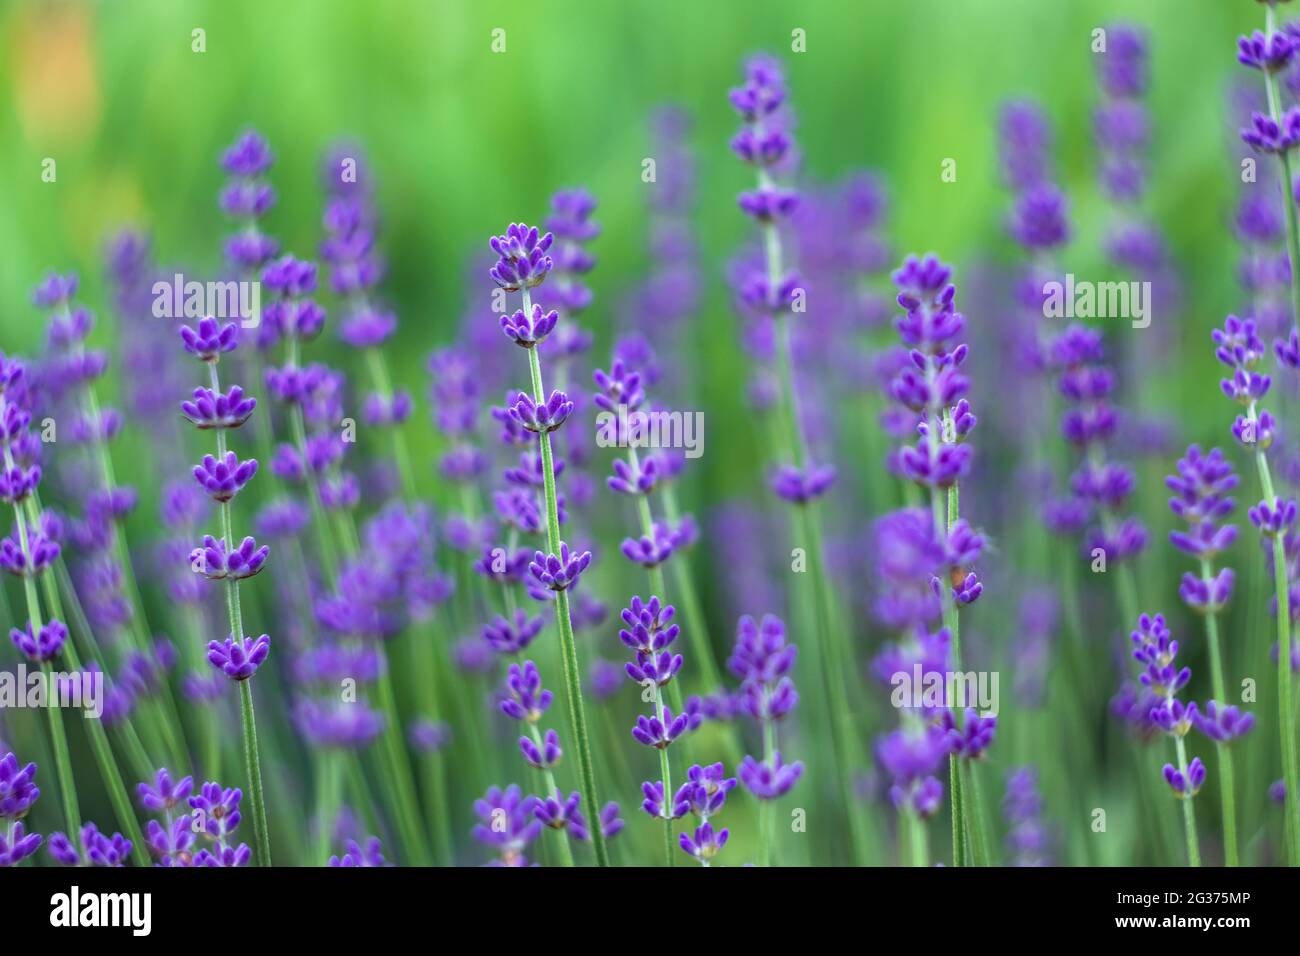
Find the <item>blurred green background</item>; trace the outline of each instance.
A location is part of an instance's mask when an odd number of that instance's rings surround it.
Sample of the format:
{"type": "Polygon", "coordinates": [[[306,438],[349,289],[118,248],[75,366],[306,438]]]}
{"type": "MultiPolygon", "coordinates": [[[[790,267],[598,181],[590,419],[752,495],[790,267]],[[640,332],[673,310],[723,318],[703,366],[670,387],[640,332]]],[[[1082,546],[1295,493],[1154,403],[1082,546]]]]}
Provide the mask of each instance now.
{"type": "MultiPolygon", "coordinates": [[[[1060,259],[1080,275],[1104,268],[1100,240],[1109,212],[1098,185],[1091,116],[1098,98],[1091,30],[1122,19],[1150,32],[1153,141],[1148,212],[1165,232],[1184,283],[1184,310],[1155,320],[1180,322],[1152,412],[1181,412],[1184,437],[1223,442],[1229,413],[1217,391],[1208,330],[1240,303],[1229,222],[1237,193],[1238,117],[1228,115],[1228,86],[1244,72],[1235,64],[1234,37],[1262,25],[1262,6],[1249,0],[806,0],[572,0],[465,2],[450,0],[0,1],[0,349],[31,355],[40,348],[45,323],[30,303],[31,288],[49,268],[82,274],[82,301],[106,319],[95,334],[102,343],[113,336],[102,262],[103,241],[124,224],[150,231],[159,261],[215,270],[228,224],[217,208],[220,151],[247,127],[262,132],[278,156],[270,177],[281,199],[264,224],[286,250],[313,259],[321,236],[320,158],[340,138],[360,142],[373,172],[382,219],[380,244],[391,266],[381,295],[397,309],[402,329],[387,350],[397,380],[421,394],[426,353],[451,339],[466,307],[465,267],[507,221],[538,221],[557,187],[584,185],[600,200],[594,306],[583,319],[599,337],[612,326],[612,305],[641,277],[648,215],[640,164],[651,152],[648,116],[659,104],[676,103],[692,115],[706,304],[696,321],[712,375],[696,387],[705,408],[731,423],[742,413],[742,355],[723,277],[725,262],[752,233],[733,198],[752,178],[726,147],[737,123],[726,97],[747,54],[764,49],[782,57],[788,71],[807,181],[832,180],[863,167],[881,174],[891,205],[885,236],[899,252],[933,250],[959,267],[1017,258],[1002,226],[1009,199],[999,177],[996,119],[1002,101],[1024,95],[1041,101],[1054,125],[1057,180],[1070,198],[1075,237],[1060,259]],[[806,31],[806,53],[790,52],[794,29],[806,31]],[[940,163],[957,161],[957,181],[941,181],[940,163]],[[41,181],[45,158],[57,161],[57,182],[41,181]],[[506,52],[492,52],[492,30],[505,29],[506,52]],[[204,29],[206,52],[192,52],[193,30],[204,29]]],[[[712,461],[754,460],[752,432],[710,427],[712,461]]],[[[755,472],[718,466],[702,470],[710,495],[756,484],[755,472]]],[[[419,462],[429,462],[433,437],[418,415],[408,432],[419,462]]],[[[119,451],[123,480],[148,483],[148,466],[119,451]]],[[[1157,551],[1168,519],[1148,514],[1157,551]]]]}

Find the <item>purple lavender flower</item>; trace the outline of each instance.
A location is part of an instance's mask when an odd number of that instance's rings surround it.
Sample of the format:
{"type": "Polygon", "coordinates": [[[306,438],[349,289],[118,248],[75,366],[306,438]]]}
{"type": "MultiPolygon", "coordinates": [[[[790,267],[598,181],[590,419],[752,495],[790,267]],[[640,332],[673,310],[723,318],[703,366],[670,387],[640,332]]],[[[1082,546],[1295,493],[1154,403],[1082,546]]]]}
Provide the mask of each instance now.
{"type": "Polygon", "coordinates": [[[26,833],[23,822],[19,821],[13,824],[7,833],[0,828],[0,867],[7,867],[16,865],[24,859],[34,854],[39,848],[42,842],[41,835],[34,833],[26,833]]]}
{"type": "Polygon", "coordinates": [[[564,591],[575,585],[592,561],[591,551],[571,552],[566,542],[561,541],[559,554],[546,554],[538,550],[529,566],[530,572],[535,580],[544,587],[553,591],[564,591]]]}
{"type": "Polygon", "coordinates": [[[1251,521],[1260,531],[1262,535],[1269,538],[1282,536],[1290,531],[1296,523],[1297,511],[1296,501],[1292,499],[1275,498],[1271,503],[1262,499],[1258,505],[1252,507],[1247,511],[1251,521]]]}
{"type": "Polygon", "coordinates": [[[525,393],[520,393],[509,410],[510,417],[523,428],[534,433],[553,432],[560,428],[573,412],[576,405],[563,392],[553,391],[545,403],[537,404],[525,393]]]}
{"type": "Polygon", "coordinates": [[[1003,803],[1004,814],[1009,824],[1007,845],[1015,866],[1037,866],[1048,865],[1051,859],[1051,835],[1043,819],[1043,802],[1038,789],[1037,772],[1031,767],[1020,767],[1008,772],[1003,803]]]}
{"type": "Polygon", "coordinates": [[[688,732],[691,728],[691,715],[685,711],[675,716],[669,707],[664,706],[661,713],[648,717],[640,715],[631,731],[633,738],[645,746],[663,750],[679,737],[688,732]]]}
{"type": "MultiPolygon", "coordinates": [[[[24,817],[40,795],[40,789],[33,783],[38,768],[34,762],[19,768],[16,756],[10,751],[0,761],[0,818],[14,820],[24,817]]],[[[35,846],[39,846],[39,837],[35,846]]]]}
{"type": "Polygon", "coordinates": [[[545,732],[540,748],[530,737],[520,737],[518,743],[525,762],[536,769],[548,770],[559,764],[562,754],[558,733],[552,729],[545,732]]]}
{"type": "Polygon", "coordinates": [[[141,806],[150,813],[167,813],[187,800],[193,789],[193,776],[187,776],[175,782],[166,768],[162,768],[157,772],[154,784],[140,783],[137,788],[141,806]]]}
{"type": "Polygon", "coordinates": [[[814,465],[810,463],[803,468],[787,465],[779,466],[773,475],[771,483],[773,491],[782,499],[791,503],[803,505],[824,495],[834,483],[838,470],[832,465],[814,465]]]}
{"type": "Polygon", "coordinates": [[[502,655],[514,655],[522,653],[541,631],[543,626],[543,619],[539,616],[530,618],[524,609],[518,607],[514,612],[512,621],[500,616],[482,628],[483,638],[493,650],[502,655]]]}
{"type": "Polygon", "coordinates": [[[729,829],[723,828],[715,832],[712,824],[706,821],[696,828],[692,834],[683,833],[679,835],[679,844],[685,853],[693,857],[703,865],[708,865],[711,860],[725,845],[729,836],[729,829]]]}
{"type": "Polygon", "coordinates": [[[52,619],[39,628],[38,632],[33,636],[30,620],[25,630],[11,629],[10,636],[16,648],[31,661],[40,663],[55,659],[61,652],[68,636],[68,631],[65,625],[56,619],[52,619]]]}
{"type": "Polygon", "coordinates": [[[1294,40],[1285,32],[1273,32],[1267,35],[1257,30],[1250,35],[1238,37],[1238,62],[1247,67],[1267,72],[1281,72],[1290,62],[1294,52],[1294,40]]]}
{"type": "Polygon", "coordinates": [[[549,707],[553,699],[552,692],[543,689],[539,672],[534,662],[530,660],[522,664],[510,664],[505,689],[507,697],[500,702],[500,710],[512,719],[536,723],[549,707]]]}
{"type": "Polygon", "coordinates": [[[149,820],[145,832],[145,841],[150,852],[158,861],[160,866],[167,867],[194,865],[195,859],[192,849],[196,842],[192,814],[186,813],[178,816],[165,825],[156,820],[149,820]]]}
{"type": "Polygon", "coordinates": [[[58,864],[65,866],[77,866],[80,862],[80,856],[76,848],[64,833],[60,832],[51,833],[46,849],[58,864]]]}
{"type": "Polygon", "coordinates": [[[206,317],[199,320],[197,327],[181,326],[179,332],[186,351],[207,363],[217,362],[222,354],[234,350],[238,340],[238,327],[232,322],[219,325],[214,318],[206,317]]]}
{"type": "Polygon", "coordinates": [[[92,865],[102,867],[123,867],[132,847],[132,841],[124,837],[119,833],[115,833],[110,836],[100,832],[94,823],[86,823],[81,830],[81,843],[84,848],[86,861],[92,865]]]}
{"type": "Polygon", "coordinates": [[[997,724],[997,716],[982,716],[972,708],[966,708],[964,724],[959,728],[951,710],[944,710],[941,725],[946,733],[947,741],[951,753],[966,759],[979,759],[983,757],[988,747],[992,744],[997,724]]]}
{"type": "Polygon", "coordinates": [[[345,851],[342,857],[335,855],[330,857],[328,863],[329,867],[382,867],[387,865],[381,851],[381,844],[379,838],[371,836],[365,843],[364,848],[353,840],[347,840],[345,851]]]}
{"type": "Polygon", "coordinates": [[[538,229],[521,224],[511,224],[504,235],[491,237],[489,245],[499,258],[497,262],[490,270],[491,277],[504,291],[515,291],[540,285],[554,266],[554,261],[547,253],[555,239],[552,233],[540,234],[538,229]]]}
{"type": "Polygon", "coordinates": [[[625,538],[620,546],[621,553],[630,561],[648,569],[656,567],[671,557],[677,546],[678,538],[673,529],[664,523],[657,522],[652,525],[652,535],[643,535],[638,538],[625,538]]]}
{"type": "Polygon", "coordinates": [[[472,832],[475,839],[500,853],[495,865],[512,866],[528,866],[524,851],[540,835],[543,824],[534,814],[539,801],[537,797],[522,795],[518,786],[512,784],[504,790],[496,786],[490,787],[484,796],[475,802],[474,809],[480,820],[474,827],[472,832]]]}
{"type": "Polygon", "coordinates": [[[556,327],[559,317],[555,310],[544,311],[540,305],[534,304],[530,312],[520,309],[510,315],[503,315],[500,321],[501,327],[506,336],[512,339],[519,347],[531,349],[546,340],[556,327]]]}
{"type": "Polygon", "coordinates": [[[761,762],[750,756],[745,757],[738,769],[738,775],[742,784],[761,800],[773,800],[781,798],[790,791],[803,774],[804,766],[801,760],[790,764],[784,763],[780,752],[774,751],[769,758],[761,762]]]}
{"type": "Polygon", "coordinates": [[[264,634],[256,638],[244,637],[237,639],[232,636],[223,642],[213,641],[208,644],[207,658],[210,663],[232,680],[241,681],[251,678],[270,653],[270,640],[268,635],[264,634]]]}
{"type": "Polygon", "coordinates": [[[212,580],[219,580],[228,578],[241,579],[253,576],[262,571],[269,553],[269,546],[259,546],[252,536],[245,537],[238,547],[232,551],[227,550],[225,539],[215,539],[209,535],[204,535],[202,546],[193,550],[189,558],[192,570],[212,580]]]}
{"type": "Polygon", "coordinates": [[[183,415],[200,430],[238,428],[247,421],[256,407],[256,399],[244,397],[243,389],[235,384],[224,394],[218,393],[209,388],[194,388],[192,400],[182,402],[180,407],[183,415]]]}
{"type": "Polygon", "coordinates": [[[196,481],[213,500],[223,503],[231,501],[257,472],[258,464],[255,459],[240,461],[234,452],[227,452],[222,459],[218,459],[211,455],[205,455],[200,464],[194,467],[193,472],[196,481]]]}
{"type": "Polygon", "coordinates": [[[686,782],[679,787],[673,801],[673,813],[676,818],[690,811],[705,819],[715,815],[724,807],[727,795],[737,784],[737,778],[726,776],[724,765],[720,762],[708,766],[694,765],[688,769],[686,782]]]}
{"type": "Polygon", "coordinates": [[[1203,712],[1199,711],[1193,714],[1192,721],[1197,730],[1206,736],[1220,743],[1229,742],[1245,735],[1253,728],[1255,721],[1254,715],[1241,712],[1237,707],[1229,705],[1224,706],[1211,699],[1206,705],[1203,712]]]}
{"type": "Polygon", "coordinates": [[[1170,764],[1165,764],[1162,769],[1163,775],[1174,794],[1181,799],[1193,797],[1197,794],[1204,783],[1207,775],[1207,771],[1199,757],[1195,757],[1191,761],[1186,771],[1179,770],[1170,764]]]}
{"type": "Polygon", "coordinates": [[[1300,107],[1291,107],[1282,114],[1280,122],[1274,120],[1269,116],[1256,112],[1251,113],[1251,126],[1240,129],[1240,135],[1242,140],[1256,151],[1269,154],[1280,154],[1292,151],[1300,142],[1300,107]]]}

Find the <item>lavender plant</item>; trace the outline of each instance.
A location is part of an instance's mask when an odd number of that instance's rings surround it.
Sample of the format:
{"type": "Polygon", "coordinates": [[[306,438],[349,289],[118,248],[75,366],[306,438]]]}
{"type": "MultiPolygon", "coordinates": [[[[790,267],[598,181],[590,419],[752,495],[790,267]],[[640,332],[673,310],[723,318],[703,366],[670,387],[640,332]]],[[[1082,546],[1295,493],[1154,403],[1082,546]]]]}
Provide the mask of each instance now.
{"type": "MultiPolygon", "coordinates": [[[[572,554],[560,538],[556,475],[549,428],[541,428],[538,435],[546,513],[547,553],[538,552],[529,568],[537,582],[554,593],[555,614],[560,637],[567,707],[578,756],[582,798],[592,819],[597,817],[596,783],[568,595],[567,590],[591,561],[591,553],[572,554]]],[[[528,353],[533,407],[546,405],[549,400],[544,389],[541,364],[536,346],[555,329],[559,316],[554,310],[547,312],[532,302],[531,290],[542,284],[555,263],[548,254],[555,237],[518,223],[510,225],[505,234],[493,237],[489,245],[499,258],[489,273],[500,289],[521,294],[522,308],[501,318],[502,331],[528,353]]],[[[599,865],[607,866],[609,862],[603,834],[598,826],[590,833],[599,865]]]]}
{"type": "MultiPolygon", "coordinates": [[[[1295,866],[1300,859],[1300,759],[1297,750],[1292,681],[1289,663],[1292,644],[1285,539],[1254,518],[1262,512],[1272,516],[1286,513],[1288,503],[1275,494],[1272,475],[1265,452],[1271,443],[1272,419],[1256,407],[1269,389],[1272,379],[1254,370],[1266,353],[1250,319],[1241,322],[1230,316],[1222,333],[1215,331],[1218,358],[1235,371],[1232,379],[1223,383],[1225,394],[1246,406],[1246,416],[1238,418],[1234,433],[1238,441],[1253,445],[1263,500],[1251,513],[1252,520],[1271,541],[1277,602],[1276,615],[1279,639],[1278,690],[1283,777],[1286,787],[1284,830],[1288,861],[1295,866]]],[[[1293,181],[1292,153],[1300,141],[1300,108],[1292,107],[1283,112],[1278,89],[1278,75],[1295,56],[1295,42],[1277,27],[1276,2],[1265,3],[1265,31],[1238,38],[1238,60],[1243,66],[1263,72],[1269,113],[1252,113],[1250,126],[1241,130],[1241,139],[1256,151],[1277,157],[1280,167],[1287,241],[1286,248],[1290,263],[1292,321],[1300,321],[1300,225],[1288,188],[1293,181]]],[[[1292,353],[1284,342],[1278,342],[1276,351],[1284,366],[1292,353]]]]}
{"type": "Polygon", "coordinates": [[[240,460],[228,446],[227,431],[243,424],[256,408],[256,399],[245,399],[238,385],[223,392],[218,367],[221,356],[234,350],[237,344],[237,326],[233,323],[221,324],[207,316],[195,327],[183,326],[179,333],[186,351],[208,367],[209,386],[195,389],[192,402],[182,403],[182,411],[198,429],[215,431],[217,456],[207,455],[193,470],[195,481],[218,506],[221,538],[205,535],[202,545],[191,553],[191,569],[206,578],[224,582],[230,636],[223,641],[212,640],[208,645],[208,661],[238,686],[243,737],[244,768],[250,789],[257,860],[260,867],[272,864],[251,679],[270,652],[269,636],[249,637],[245,632],[239,586],[241,581],[263,571],[270,549],[247,535],[236,547],[231,502],[258,471],[257,459],[240,460]]]}

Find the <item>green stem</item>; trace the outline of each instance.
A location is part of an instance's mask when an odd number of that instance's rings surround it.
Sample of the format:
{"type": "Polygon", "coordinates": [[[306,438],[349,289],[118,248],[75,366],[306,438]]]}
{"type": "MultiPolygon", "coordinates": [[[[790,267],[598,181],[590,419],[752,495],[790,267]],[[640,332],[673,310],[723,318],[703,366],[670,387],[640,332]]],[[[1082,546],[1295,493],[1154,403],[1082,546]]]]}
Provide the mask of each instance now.
{"type": "MultiPolygon", "coordinates": [[[[689,627],[688,636],[691,643],[692,652],[700,667],[703,684],[711,692],[723,685],[708,633],[707,625],[693,577],[685,559],[673,563],[676,591],[680,594],[685,618],[689,627]]],[[[662,497],[666,519],[674,528],[680,524],[681,515],[672,481],[662,484],[662,497]]]]}
{"type": "MultiPolygon", "coordinates": [[[[418,865],[429,865],[428,847],[421,828],[415,797],[414,782],[402,742],[400,720],[389,667],[385,659],[377,685],[379,701],[386,718],[382,737],[383,751],[395,784],[392,795],[397,807],[398,822],[407,851],[418,865]]],[[[445,806],[440,812],[446,813],[445,806]]]]}
{"type": "Polygon", "coordinates": [[[963,791],[971,833],[970,839],[973,864],[977,866],[991,866],[992,862],[984,828],[983,804],[976,766],[973,761],[967,760],[964,763],[965,776],[963,782],[963,791]]]}
{"type": "MultiPolygon", "coordinates": [[[[1289,626],[1288,580],[1285,573],[1284,545],[1281,537],[1274,537],[1275,582],[1278,598],[1277,618],[1279,637],[1278,673],[1279,677],[1279,716],[1281,727],[1282,761],[1286,793],[1284,812],[1285,840],[1290,866],[1300,865],[1300,793],[1296,790],[1300,779],[1297,764],[1295,717],[1292,708],[1292,677],[1290,669],[1291,636],[1289,626]]],[[[1292,194],[1293,179],[1290,151],[1281,151],[1280,156],[1283,179],[1282,187],[1283,203],[1287,223],[1288,253],[1291,264],[1292,319],[1300,322],[1300,226],[1292,194]]],[[[1281,114],[1276,75],[1266,69],[1265,77],[1270,117],[1281,125],[1281,114]]],[[[1263,451],[1257,448],[1256,455],[1266,499],[1271,503],[1276,500],[1263,451]]],[[[1276,12],[1272,2],[1266,4],[1266,32],[1270,35],[1276,31],[1276,12]]]]}
{"type": "MultiPolygon", "coordinates": [[[[74,844],[78,843],[81,824],[77,795],[73,781],[68,745],[58,700],[56,695],[47,702],[48,720],[61,796],[69,838],[74,844]]],[[[15,501],[13,508],[20,546],[27,571],[22,577],[32,638],[37,640],[44,625],[34,578],[30,572],[33,568],[25,518],[21,506],[15,501]]],[[[40,666],[46,682],[47,694],[54,691],[53,669],[48,661],[42,661],[40,666]]],[[[3,454],[6,467],[12,469],[15,463],[7,445],[3,454]]],[[[4,403],[0,400],[0,411],[4,403]]]]}
{"type": "Polygon", "coordinates": [[[922,868],[928,867],[928,838],[925,823],[914,810],[909,808],[904,810],[904,815],[907,822],[909,837],[908,841],[912,866],[922,868]]]}
{"type": "Polygon", "coordinates": [[[318,766],[316,794],[318,831],[317,836],[317,866],[327,866],[330,855],[333,825],[338,813],[342,783],[342,775],[341,754],[327,750],[322,756],[318,766]]]}
{"type": "MultiPolygon", "coordinates": [[[[598,864],[603,867],[609,864],[607,847],[600,825],[600,805],[597,799],[594,766],[592,762],[590,740],[581,688],[581,676],[567,592],[557,590],[555,598],[555,613],[560,634],[561,650],[568,714],[578,753],[580,788],[591,825],[591,838],[598,864]]],[[[547,512],[547,538],[549,552],[558,554],[560,536],[553,456],[549,433],[542,433],[538,439],[541,448],[545,501],[547,512]]],[[[540,362],[535,348],[529,348],[528,353],[531,382],[535,402],[545,402],[540,362]]],[[[525,312],[531,312],[531,296],[526,288],[522,293],[525,312]]]]}
{"type": "MultiPolygon", "coordinates": [[[[1235,792],[1232,756],[1228,742],[1221,742],[1217,745],[1221,779],[1219,788],[1221,800],[1225,858],[1225,864],[1230,867],[1239,866],[1239,855],[1235,811],[1235,792]]],[[[1227,703],[1226,684],[1222,661],[1217,615],[1211,610],[1205,617],[1214,695],[1222,707],[1227,703]]],[[[1214,579],[1214,571],[1209,559],[1201,558],[1201,579],[1208,584],[1214,579]]]]}
{"type": "Polygon", "coordinates": [[[271,867],[269,835],[265,811],[265,800],[258,751],[256,722],[250,680],[239,681],[245,772],[250,783],[252,803],[256,858],[259,866],[271,867]]]}
{"type": "MultiPolygon", "coordinates": [[[[241,720],[245,770],[249,786],[254,828],[255,857],[259,866],[271,866],[271,853],[265,806],[265,799],[257,740],[257,729],[250,680],[236,681],[239,685],[241,720]]],[[[228,576],[225,587],[228,620],[233,640],[243,642],[247,636],[243,626],[238,579],[228,576]]],[[[218,504],[223,536],[228,550],[235,546],[230,501],[218,504]]],[[[217,429],[216,437],[219,458],[224,458],[227,451],[227,443],[224,429],[217,429]]],[[[216,361],[209,364],[211,386],[214,392],[221,392],[216,361]]]]}
{"type": "MultiPolygon", "coordinates": [[[[557,831],[560,863],[562,867],[574,867],[574,861],[567,831],[557,831]]],[[[548,796],[553,796],[558,800],[562,800],[563,796],[558,786],[552,768],[540,768],[539,773],[543,778],[548,796]]],[[[527,726],[532,740],[540,754],[545,752],[543,737],[535,723],[527,722],[527,726]]],[[[599,825],[599,819],[593,821],[593,825],[599,825]]]]}
{"type": "MultiPolygon", "coordinates": [[[[1194,805],[1194,798],[1188,794],[1180,801],[1182,804],[1189,863],[1193,867],[1200,867],[1201,863],[1195,820],[1194,805]]],[[[1175,735],[1177,758],[1180,772],[1187,778],[1187,760],[1184,740],[1181,735],[1175,735]]]]}
{"type": "MultiPolygon", "coordinates": [[[[1284,810],[1284,839],[1289,865],[1300,865],[1300,792],[1297,788],[1300,776],[1297,770],[1295,719],[1292,707],[1292,696],[1290,606],[1285,543],[1282,536],[1275,536],[1271,539],[1277,602],[1276,625],[1278,636],[1278,654],[1279,714],[1283,775],[1286,792],[1284,810]]],[[[1272,505],[1277,502],[1271,471],[1264,451],[1256,445],[1255,457],[1263,498],[1272,505]]],[[[1247,409],[1247,420],[1253,424],[1257,421],[1257,406],[1253,401],[1247,409]]]]}
{"type": "MultiPolygon", "coordinates": [[[[92,752],[122,832],[132,843],[132,857],[137,866],[148,866],[150,861],[136,817],[102,721],[92,718],[85,725],[92,752]]],[[[53,616],[66,622],[57,583],[47,575],[41,579],[46,600],[53,616]]],[[[69,637],[64,646],[62,653],[73,673],[83,673],[83,667],[73,639],[69,637]]],[[[40,518],[35,502],[29,498],[26,504],[29,520],[35,522],[40,518]]],[[[81,634],[93,647],[93,636],[87,627],[81,634]]],[[[70,840],[79,838],[79,830],[68,834],[70,840]]],[[[66,574],[60,559],[56,568],[66,574]]],[[[123,723],[129,727],[129,720],[123,723]]]]}
{"type": "MultiPolygon", "coordinates": [[[[759,808],[760,838],[759,867],[771,867],[774,850],[775,837],[774,830],[774,817],[775,801],[770,799],[761,799],[759,808]]],[[[776,748],[775,739],[775,727],[772,720],[765,719],[762,726],[763,742],[763,759],[765,764],[770,764],[776,748]]],[[[766,711],[766,698],[763,706],[766,711]]]]}

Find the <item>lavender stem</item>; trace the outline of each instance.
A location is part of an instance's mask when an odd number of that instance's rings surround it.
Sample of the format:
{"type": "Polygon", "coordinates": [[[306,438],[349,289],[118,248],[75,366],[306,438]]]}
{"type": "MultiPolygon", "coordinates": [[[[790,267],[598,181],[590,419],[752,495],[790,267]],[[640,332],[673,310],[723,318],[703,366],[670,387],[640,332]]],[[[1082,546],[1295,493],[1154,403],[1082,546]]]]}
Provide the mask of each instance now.
{"type": "MultiPolygon", "coordinates": [[[[600,823],[600,804],[596,797],[595,777],[585,710],[582,697],[580,672],[567,592],[557,591],[555,597],[556,618],[560,633],[561,655],[570,723],[577,744],[581,791],[591,825],[591,837],[598,864],[603,867],[609,865],[608,853],[600,823]]],[[[553,455],[549,433],[543,432],[538,436],[541,449],[545,503],[547,511],[547,533],[548,551],[558,554],[560,538],[553,455]]],[[[535,347],[527,349],[534,400],[540,404],[546,402],[539,356],[535,347]]],[[[531,294],[527,288],[522,288],[524,312],[532,312],[531,294]]]]}

